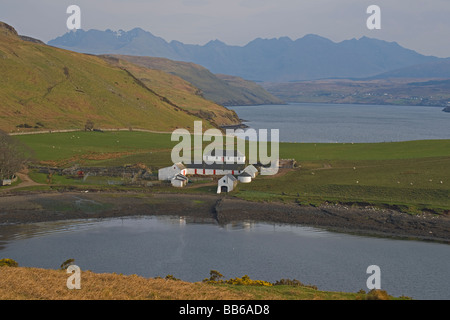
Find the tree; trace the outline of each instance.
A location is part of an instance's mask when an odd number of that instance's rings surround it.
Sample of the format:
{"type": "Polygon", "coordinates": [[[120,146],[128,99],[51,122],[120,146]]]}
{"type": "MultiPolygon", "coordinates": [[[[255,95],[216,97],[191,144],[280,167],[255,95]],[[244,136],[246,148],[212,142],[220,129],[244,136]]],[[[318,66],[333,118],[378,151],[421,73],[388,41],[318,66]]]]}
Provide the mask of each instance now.
{"type": "Polygon", "coordinates": [[[0,180],[12,178],[15,174],[27,166],[32,160],[32,151],[18,140],[10,136],[4,132],[0,130],[0,180]]]}
{"type": "Polygon", "coordinates": [[[85,125],[85,131],[93,131],[94,129],[94,124],[92,120],[87,120],[86,124],[85,125]]]}

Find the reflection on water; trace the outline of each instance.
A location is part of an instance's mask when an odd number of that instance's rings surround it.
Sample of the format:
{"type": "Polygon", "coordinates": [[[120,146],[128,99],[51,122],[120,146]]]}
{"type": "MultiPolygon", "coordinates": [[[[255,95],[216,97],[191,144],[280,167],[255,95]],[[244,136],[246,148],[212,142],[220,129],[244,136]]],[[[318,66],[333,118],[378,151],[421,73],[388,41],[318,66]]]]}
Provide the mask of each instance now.
{"type": "Polygon", "coordinates": [[[304,283],[317,285],[320,290],[356,292],[366,288],[367,267],[374,264],[380,266],[382,273],[382,288],[394,295],[405,295],[420,299],[450,299],[448,282],[450,278],[450,245],[363,237],[332,233],[308,227],[250,222],[242,222],[220,226],[214,219],[194,219],[190,217],[171,217],[167,216],[112,219],[95,219],[79,221],[52,222],[18,226],[0,226],[1,241],[0,258],[13,258],[22,266],[57,269],[63,261],[72,258],[82,269],[102,273],[138,274],[147,277],[163,277],[170,274],[187,281],[197,282],[209,276],[209,270],[218,270],[228,278],[247,275],[254,279],[274,281],[284,278],[297,279],[304,283]]]}
{"type": "MultiPolygon", "coordinates": [[[[138,218],[130,217],[122,217],[124,218],[93,219],[71,220],[67,220],[46,222],[29,224],[0,226],[0,243],[4,243],[8,242],[49,235],[85,231],[90,229],[99,227],[99,223],[103,223],[104,226],[114,225],[118,222],[125,226],[124,222],[136,220],[138,218]]],[[[185,217],[164,216],[160,217],[141,217],[137,220],[147,220],[147,222],[158,221],[164,221],[164,223],[183,226],[190,223],[193,224],[216,224],[215,219],[185,217]]],[[[238,223],[235,228],[240,228],[238,223]]]]}

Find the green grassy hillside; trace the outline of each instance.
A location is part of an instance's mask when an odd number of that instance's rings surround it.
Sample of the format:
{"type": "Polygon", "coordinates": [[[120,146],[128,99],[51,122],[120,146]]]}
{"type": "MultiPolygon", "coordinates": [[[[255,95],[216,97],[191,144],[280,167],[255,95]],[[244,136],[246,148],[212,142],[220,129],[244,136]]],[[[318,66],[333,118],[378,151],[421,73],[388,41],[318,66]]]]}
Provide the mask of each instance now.
{"type": "MultiPolygon", "coordinates": [[[[83,128],[87,120],[92,120],[97,128],[139,128],[160,131],[171,131],[178,127],[187,127],[200,118],[172,102],[168,98],[158,94],[127,71],[112,65],[99,57],[72,52],[29,41],[23,41],[12,27],[0,23],[0,129],[10,132],[36,130],[83,128]]],[[[205,123],[204,127],[212,127],[213,125],[205,123]]]]}
{"type": "Polygon", "coordinates": [[[215,75],[205,68],[199,65],[192,63],[182,62],[161,58],[118,55],[113,56],[147,68],[161,70],[170,74],[176,75],[192,84],[199,89],[205,98],[225,106],[238,105],[280,104],[284,104],[282,100],[275,97],[256,84],[237,77],[233,77],[221,75],[215,75]]]}
{"type": "Polygon", "coordinates": [[[136,65],[124,60],[109,56],[103,56],[104,59],[110,63],[128,71],[150,88],[162,96],[169,97],[172,102],[195,115],[208,120],[219,126],[235,125],[240,123],[240,119],[235,112],[204,98],[201,94],[201,91],[190,83],[177,76],[165,72],[160,70],[151,69],[136,65]]]}

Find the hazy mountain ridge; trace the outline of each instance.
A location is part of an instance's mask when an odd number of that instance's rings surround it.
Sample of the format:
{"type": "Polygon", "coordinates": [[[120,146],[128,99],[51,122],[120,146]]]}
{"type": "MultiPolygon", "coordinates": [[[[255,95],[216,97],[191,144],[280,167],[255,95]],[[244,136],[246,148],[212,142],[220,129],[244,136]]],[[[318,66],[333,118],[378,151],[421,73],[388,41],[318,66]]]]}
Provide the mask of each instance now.
{"type": "Polygon", "coordinates": [[[394,70],[388,72],[382,73],[370,78],[373,79],[403,78],[438,78],[445,79],[450,78],[450,58],[437,60],[436,61],[420,64],[415,65],[394,70]]]}
{"type": "Polygon", "coordinates": [[[47,43],[50,45],[75,51],[96,54],[120,54],[159,57],[196,63],[208,69],[213,73],[231,75],[255,81],[283,82],[329,78],[358,78],[371,77],[386,72],[414,65],[442,60],[440,58],[422,55],[412,50],[401,47],[399,44],[365,37],[337,42],[315,35],[307,35],[302,38],[295,40],[285,37],[274,39],[256,39],[243,46],[231,46],[217,40],[209,42],[203,46],[199,45],[184,44],[178,41],[168,42],[161,38],[139,28],[125,32],[101,31],[95,30],[70,32],[47,43]]]}

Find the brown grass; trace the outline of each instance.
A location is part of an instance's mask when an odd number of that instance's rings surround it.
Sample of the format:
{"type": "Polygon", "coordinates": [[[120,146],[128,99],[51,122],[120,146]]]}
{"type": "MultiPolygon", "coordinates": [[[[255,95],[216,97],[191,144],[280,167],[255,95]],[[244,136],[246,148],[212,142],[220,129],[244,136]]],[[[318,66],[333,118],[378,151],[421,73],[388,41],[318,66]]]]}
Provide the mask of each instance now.
{"type": "Polygon", "coordinates": [[[136,275],[98,274],[88,271],[82,271],[81,278],[81,290],[68,290],[67,281],[71,275],[62,270],[53,270],[17,267],[0,267],[0,300],[167,300],[171,301],[184,300],[192,301],[199,300],[216,300],[221,301],[236,300],[382,300],[399,299],[390,296],[384,291],[373,291],[368,294],[364,292],[354,293],[320,291],[308,286],[289,286],[285,285],[267,286],[215,284],[210,284],[201,282],[191,283],[178,280],[153,279],[144,278],[136,275]]]}
{"type": "Polygon", "coordinates": [[[251,295],[231,291],[223,288],[200,283],[189,283],[181,281],[172,281],[161,279],[148,279],[134,275],[129,276],[113,274],[96,274],[89,271],[82,271],[81,278],[81,290],[69,290],[66,285],[69,274],[60,270],[49,270],[30,268],[18,268],[2,267],[0,271],[0,300],[7,300],[234,300],[251,299],[251,295]]]}

